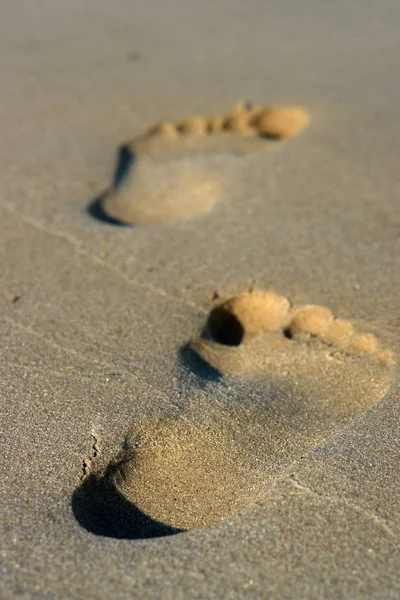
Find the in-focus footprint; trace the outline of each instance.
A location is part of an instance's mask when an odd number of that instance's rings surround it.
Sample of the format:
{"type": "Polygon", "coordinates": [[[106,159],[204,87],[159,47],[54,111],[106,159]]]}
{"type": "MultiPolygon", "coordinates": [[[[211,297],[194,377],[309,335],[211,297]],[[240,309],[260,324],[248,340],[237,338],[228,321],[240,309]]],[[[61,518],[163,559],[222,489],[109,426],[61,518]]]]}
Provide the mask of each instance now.
{"type": "Polygon", "coordinates": [[[377,402],[385,393],[391,380],[394,357],[389,350],[381,348],[375,335],[355,332],[351,322],[335,317],[327,307],[312,305],[294,308],[286,297],[267,291],[242,292],[220,303],[212,309],[204,330],[192,343],[193,350],[223,375],[226,385],[214,384],[214,395],[200,406],[180,416],[135,424],[128,436],[126,448],[115,463],[108,466],[106,477],[109,485],[136,510],[164,526],[182,530],[207,526],[219,520],[233,515],[267,493],[272,481],[302,455],[377,402]]]}
{"type": "Polygon", "coordinates": [[[192,341],[191,345],[200,356],[222,374],[264,376],[272,368],[274,374],[287,375],[287,364],[292,364],[291,373],[297,376],[302,372],[301,363],[305,356],[304,376],[307,376],[309,360],[324,365],[338,365],[341,369],[359,366],[363,370],[367,371],[379,365],[386,367],[391,366],[395,359],[389,350],[380,348],[377,338],[369,333],[356,333],[350,321],[336,317],[329,308],[317,305],[293,306],[289,299],[272,291],[253,290],[242,292],[217,304],[211,311],[202,335],[192,341]],[[351,356],[356,357],[352,362],[345,359],[351,356]]]}
{"type": "MultiPolygon", "coordinates": [[[[247,104],[241,104],[227,114],[219,117],[191,117],[175,123],[165,121],[151,126],[144,134],[125,144],[120,149],[117,167],[112,186],[100,201],[101,209],[108,218],[114,222],[146,226],[168,224],[207,213],[211,210],[227,186],[234,178],[238,156],[270,149],[269,139],[279,140],[296,136],[309,122],[308,114],[300,107],[286,106],[258,107],[247,104]]],[[[90,210],[94,215],[93,206],[90,210]]]]}

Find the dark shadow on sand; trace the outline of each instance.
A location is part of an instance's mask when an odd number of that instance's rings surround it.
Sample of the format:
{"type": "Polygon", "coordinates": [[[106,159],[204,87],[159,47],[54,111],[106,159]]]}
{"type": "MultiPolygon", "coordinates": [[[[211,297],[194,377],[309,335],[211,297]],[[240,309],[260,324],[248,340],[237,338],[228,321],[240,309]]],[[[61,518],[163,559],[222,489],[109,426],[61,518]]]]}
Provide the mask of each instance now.
{"type": "Polygon", "coordinates": [[[127,145],[123,145],[119,147],[118,152],[116,165],[113,178],[112,186],[115,190],[120,186],[131,169],[133,168],[136,161],[136,155],[133,151],[131,147],[127,145]]]}
{"type": "MultiPolygon", "coordinates": [[[[217,306],[211,311],[206,324],[200,334],[202,338],[224,346],[238,346],[242,343],[244,336],[244,329],[237,317],[223,306],[217,306]]],[[[201,379],[212,382],[221,382],[222,378],[222,374],[198,355],[189,343],[180,348],[178,357],[181,364],[201,379]]]]}
{"type": "Polygon", "coordinates": [[[220,372],[205,361],[190,347],[190,344],[187,344],[180,348],[178,357],[181,364],[201,379],[213,382],[221,382],[221,376],[220,372]]]}
{"type": "Polygon", "coordinates": [[[123,222],[108,215],[104,210],[102,205],[102,201],[105,195],[105,194],[97,198],[90,203],[86,210],[89,215],[97,220],[110,225],[119,226],[131,227],[131,225],[123,222]]]}
{"type": "MultiPolygon", "coordinates": [[[[121,185],[129,173],[131,174],[136,162],[136,154],[131,145],[125,144],[118,148],[115,168],[112,183],[109,189],[99,196],[92,200],[85,211],[93,218],[103,223],[115,226],[119,226],[132,227],[133,225],[114,218],[107,213],[103,207],[103,201],[107,194],[118,189],[121,185]]],[[[237,151],[227,151],[231,155],[243,156],[243,152],[237,151]]],[[[240,341],[226,342],[221,340],[221,343],[226,343],[229,345],[238,345],[240,341]]],[[[263,137],[267,139],[278,140],[278,138],[264,135],[263,137]]]]}
{"type": "Polygon", "coordinates": [[[129,224],[112,217],[105,212],[103,208],[103,200],[107,193],[113,190],[117,190],[128,174],[134,167],[136,160],[136,156],[131,147],[127,145],[123,145],[118,150],[117,158],[111,189],[100,196],[95,198],[89,205],[86,210],[90,216],[104,223],[117,226],[133,226],[129,224]]]}
{"type": "Polygon", "coordinates": [[[96,535],[121,539],[144,539],[168,536],[179,533],[183,530],[170,527],[152,519],[123,497],[108,478],[92,474],[85,478],[81,485],[77,488],[73,494],[71,503],[73,514],[82,527],[96,535]]]}
{"type": "Polygon", "coordinates": [[[239,346],[243,340],[244,336],[244,329],[242,324],[234,314],[224,306],[216,306],[211,312],[208,318],[207,325],[207,329],[214,340],[220,344],[230,346],[239,346]]]}

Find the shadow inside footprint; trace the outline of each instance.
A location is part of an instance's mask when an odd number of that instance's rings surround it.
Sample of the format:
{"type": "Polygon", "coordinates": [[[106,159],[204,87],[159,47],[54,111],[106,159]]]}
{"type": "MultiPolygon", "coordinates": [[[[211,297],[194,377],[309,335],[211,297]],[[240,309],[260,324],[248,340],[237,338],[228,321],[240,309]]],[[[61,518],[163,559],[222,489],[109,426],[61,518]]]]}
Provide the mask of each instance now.
{"type": "Polygon", "coordinates": [[[211,312],[208,319],[207,326],[209,332],[214,340],[221,344],[229,346],[238,346],[242,343],[244,336],[244,328],[242,324],[235,314],[234,314],[222,305],[220,306],[216,306],[211,312]]]}
{"type": "Polygon", "coordinates": [[[126,145],[122,145],[118,150],[117,161],[112,184],[113,188],[118,188],[122,183],[127,176],[130,170],[133,168],[136,161],[136,154],[130,146],[126,145]]]}
{"type": "Polygon", "coordinates": [[[164,525],[148,516],[123,497],[108,478],[90,474],[73,493],[71,504],[74,516],[81,525],[90,532],[96,535],[121,539],[146,539],[173,535],[181,532],[183,530],[164,525]]]}
{"type": "Polygon", "coordinates": [[[103,222],[144,226],[170,225],[191,218],[200,217],[209,213],[238,178],[238,169],[243,157],[272,148],[277,140],[295,137],[308,124],[309,118],[307,113],[298,107],[266,107],[254,106],[250,103],[241,103],[224,115],[208,117],[201,116],[185,118],[176,123],[165,121],[152,125],[141,134],[119,148],[116,168],[111,186],[101,199],[95,200],[88,208],[88,213],[103,222]],[[272,145],[267,140],[274,140],[272,145]]]}
{"type": "MultiPolygon", "coordinates": [[[[136,155],[129,146],[124,145],[119,148],[117,155],[117,159],[112,182],[112,188],[117,190],[132,169],[133,171],[136,160],[136,155]]],[[[130,224],[117,218],[113,217],[104,210],[103,205],[109,191],[106,192],[93,200],[87,208],[87,213],[95,219],[108,224],[119,226],[130,226],[130,224]]]]}

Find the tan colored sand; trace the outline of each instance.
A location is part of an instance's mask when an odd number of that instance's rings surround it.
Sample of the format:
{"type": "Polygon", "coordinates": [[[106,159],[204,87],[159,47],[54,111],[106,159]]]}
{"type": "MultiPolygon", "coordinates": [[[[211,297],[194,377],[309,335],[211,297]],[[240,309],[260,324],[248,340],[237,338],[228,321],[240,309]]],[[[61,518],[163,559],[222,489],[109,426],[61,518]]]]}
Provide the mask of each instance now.
{"type": "Polygon", "coordinates": [[[222,332],[231,326],[236,328],[237,334],[243,333],[242,337],[239,341],[245,342],[261,334],[276,330],[284,326],[288,318],[290,303],[288,299],[273,292],[269,292],[258,290],[242,292],[215,307],[211,312],[208,321],[208,327],[212,336],[218,340],[222,334],[222,332]]]}
{"type": "Polygon", "coordinates": [[[328,327],[323,331],[319,334],[322,341],[328,344],[333,345],[341,345],[349,341],[350,337],[353,335],[354,329],[353,324],[349,321],[338,318],[329,323],[328,327]]]}
{"type": "MultiPolygon", "coordinates": [[[[396,1],[366,2],[188,2],[157,3],[42,0],[41,2],[0,2],[1,109],[0,114],[0,286],[2,301],[0,368],[3,476],[1,480],[3,518],[1,598],[110,600],[116,598],[207,600],[211,598],[317,598],[388,599],[399,595],[399,491],[399,401],[398,378],[383,400],[334,437],[327,437],[308,454],[292,451],[297,463],[287,468],[285,480],[267,486],[258,501],[227,522],[165,539],[117,539],[112,527],[107,536],[86,529],[74,514],[69,500],[80,483],[82,459],[93,452],[92,428],[98,433],[99,462],[116,455],[130,422],[163,413],[179,402],[184,409],[197,402],[196,392],[200,387],[209,404],[255,402],[255,380],[239,377],[228,385],[204,378],[205,368],[195,375],[179,365],[179,349],[206,320],[208,290],[233,290],[254,278],[305,301],[335,307],[343,317],[371,324],[380,344],[400,352],[399,303],[400,293],[398,183],[399,106],[398,47],[400,12],[396,1]],[[275,150],[258,157],[238,182],[235,191],[204,219],[156,229],[120,228],[103,223],[84,211],[111,181],[115,145],[164,115],[179,118],[190,112],[220,115],[237,94],[299,101],[314,107],[315,124],[292,144],[270,144],[275,150]]],[[[357,355],[337,355],[331,360],[370,365],[357,355]]],[[[275,393],[276,402],[291,410],[284,393],[275,393]]],[[[272,406],[274,397],[266,392],[259,397],[272,406]]],[[[311,409],[302,416],[305,424],[314,416],[311,409]]]]}
{"type": "Polygon", "coordinates": [[[309,115],[302,108],[294,106],[275,106],[267,108],[263,111],[256,121],[256,125],[260,133],[263,135],[279,139],[284,139],[297,136],[308,124],[310,120],[309,115]]]}
{"type": "Polygon", "coordinates": [[[193,347],[203,359],[222,374],[253,379],[253,387],[262,391],[262,402],[253,404],[250,411],[237,406],[234,412],[222,413],[205,406],[197,420],[188,416],[145,422],[134,426],[129,449],[123,453],[111,475],[111,481],[126,499],[148,516],[166,525],[182,529],[204,527],[234,514],[259,497],[268,478],[296,456],[291,454],[290,446],[295,440],[296,452],[305,452],[331,432],[342,427],[380,399],[388,388],[393,372],[390,366],[392,355],[388,352],[375,355],[377,340],[372,334],[352,334],[353,326],[347,321],[334,318],[329,308],[310,304],[292,311],[288,328],[291,338],[285,336],[289,316],[290,304],[286,298],[273,292],[260,290],[239,293],[211,310],[207,324],[215,342],[200,336],[191,343],[193,347]],[[352,336],[346,346],[340,345],[348,336],[352,336]]]}
{"type": "Polygon", "coordinates": [[[243,135],[237,131],[222,131],[224,120],[216,119],[209,121],[203,117],[186,119],[177,126],[170,122],[160,122],[149,128],[147,132],[124,145],[131,155],[132,163],[124,174],[123,180],[109,190],[102,200],[102,209],[109,217],[128,224],[149,226],[175,223],[186,219],[199,217],[210,212],[221,197],[224,189],[233,184],[236,170],[229,166],[226,172],[222,169],[221,156],[225,157],[250,154],[271,150],[271,146],[254,135],[243,135]],[[215,129],[216,135],[203,135],[211,127],[215,129]]]}
{"type": "Polygon", "coordinates": [[[207,213],[213,208],[221,194],[223,182],[201,165],[189,159],[176,160],[170,163],[157,162],[144,158],[138,162],[133,172],[129,174],[118,190],[111,190],[103,201],[103,208],[108,215],[123,222],[145,226],[174,223],[187,218],[198,217],[207,213]]]}
{"type": "Polygon", "coordinates": [[[232,110],[222,117],[206,117],[202,116],[192,117],[187,117],[175,124],[167,121],[162,121],[151,126],[147,131],[152,135],[157,134],[172,139],[178,137],[179,133],[195,135],[202,135],[208,132],[216,134],[224,130],[244,135],[255,133],[256,129],[263,136],[281,139],[293,137],[299,134],[309,123],[310,117],[306,111],[300,107],[279,105],[265,108],[240,101],[232,110]]]}
{"type": "Polygon", "coordinates": [[[330,309],[322,306],[314,305],[307,305],[295,311],[288,326],[288,329],[293,337],[297,337],[305,335],[323,335],[333,321],[333,315],[330,309]]]}
{"type": "Polygon", "coordinates": [[[202,135],[206,133],[207,129],[207,119],[204,117],[188,117],[178,123],[177,126],[178,130],[184,133],[196,135],[202,135]]]}
{"type": "Polygon", "coordinates": [[[377,339],[374,335],[370,334],[354,335],[342,351],[352,354],[370,354],[376,352],[378,345],[377,339]]]}
{"type": "Polygon", "coordinates": [[[224,123],[224,130],[230,131],[242,134],[246,134],[252,131],[247,113],[234,113],[225,118],[224,123]]]}
{"type": "Polygon", "coordinates": [[[253,105],[255,106],[251,106],[248,110],[248,116],[249,122],[251,126],[255,126],[263,113],[265,109],[262,106],[258,105],[253,105]]]}
{"type": "Polygon", "coordinates": [[[380,399],[389,386],[393,371],[380,357],[373,360],[361,355],[353,357],[343,353],[340,361],[326,353],[318,340],[310,344],[288,339],[275,333],[270,337],[236,347],[225,346],[199,338],[192,345],[202,358],[222,373],[253,379],[252,388],[261,391],[263,400],[254,403],[249,411],[237,405],[233,412],[221,413],[205,405],[197,419],[185,414],[174,419],[161,419],[134,425],[130,440],[130,449],[124,453],[111,473],[111,480],[121,494],[144,514],[165,525],[183,529],[203,527],[233,515],[261,496],[270,478],[329,434],[341,428],[380,399]]]}
{"type": "Polygon", "coordinates": [[[208,119],[208,123],[207,127],[209,132],[214,133],[221,133],[224,127],[224,117],[215,116],[217,117],[215,117],[211,117],[208,119]]]}
{"type": "Polygon", "coordinates": [[[127,454],[126,461],[119,464],[115,474],[111,478],[118,490],[138,508],[153,519],[177,528],[189,529],[206,526],[236,513],[257,496],[262,487],[261,457],[251,430],[245,437],[241,431],[247,421],[247,427],[251,429],[251,423],[244,416],[242,423],[239,417],[216,415],[212,417],[205,410],[200,419],[180,418],[144,423],[135,430],[135,443],[131,454],[127,454]]]}
{"type": "Polygon", "coordinates": [[[153,135],[159,135],[164,136],[171,139],[177,138],[179,135],[178,131],[174,123],[165,121],[162,121],[151,126],[148,130],[148,134],[153,135]]]}
{"type": "Polygon", "coordinates": [[[311,305],[290,309],[290,303],[288,299],[273,292],[260,290],[241,293],[226,301],[219,304],[211,310],[208,318],[207,325],[213,341],[208,340],[202,336],[192,341],[193,346],[203,358],[222,373],[262,373],[264,368],[269,364],[273,352],[287,352],[288,356],[301,355],[309,341],[323,362],[334,353],[357,356],[366,369],[378,369],[378,362],[390,365],[394,359],[390,350],[380,348],[376,336],[370,333],[354,333],[354,328],[351,322],[339,318],[335,319],[331,310],[325,306],[311,305]],[[246,346],[246,343],[256,337],[262,338],[259,342],[246,346]],[[329,353],[325,353],[325,343],[329,348],[329,353]],[[229,346],[242,346],[231,350],[229,346]],[[273,336],[266,335],[273,332],[273,336]]]}
{"type": "Polygon", "coordinates": [[[378,350],[375,355],[376,359],[383,364],[389,366],[393,366],[397,363],[396,362],[395,354],[391,351],[387,349],[383,350],[378,350]]]}
{"type": "MultiPolygon", "coordinates": [[[[260,152],[267,147],[266,141],[261,139],[256,140],[257,132],[265,133],[263,123],[267,117],[275,123],[280,122],[284,128],[293,127],[295,119],[299,124],[299,116],[295,109],[277,107],[277,120],[273,109],[264,110],[258,118],[259,108],[249,106],[245,103],[240,103],[224,117],[187,117],[175,124],[169,121],[161,121],[151,126],[141,135],[123,146],[129,149],[134,160],[125,176],[124,181],[111,189],[102,200],[102,209],[110,217],[124,223],[149,226],[174,223],[189,218],[194,218],[210,212],[221,195],[222,177],[207,171],[207,157],[221,153],[227,154],[260,152]],[[160,160],[162,164],[150,163],[150,158],[160,160]],[[190,160],[190,156],[196,156],[195,162],[190,160]]],[[[283,134],[275,137],[289,137],[283,134]]]]}

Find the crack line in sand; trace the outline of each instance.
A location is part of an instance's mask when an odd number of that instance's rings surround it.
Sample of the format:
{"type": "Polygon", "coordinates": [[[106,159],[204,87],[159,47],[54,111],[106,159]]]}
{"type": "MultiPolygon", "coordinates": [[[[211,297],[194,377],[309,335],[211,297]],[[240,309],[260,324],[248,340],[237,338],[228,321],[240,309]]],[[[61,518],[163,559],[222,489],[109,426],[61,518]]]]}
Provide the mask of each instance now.
{"type": "MultiPolygon", "coordinates": [[[[28,325],[23,324],[6,315],[0,317],[7,321],[12,325],[21,329],[37,338],[42,342],[54,347],[58,350],[63,350],[82,358],[86,361],[88,360],[85,354],[73,348],[66,346],[64,346],[55,341],[45,337],[28,325]]],[[[105,367],[110,368],[113,370],[117,367],[121,373],[132,378],[137,382],[138,378],[135,374],[128,370],[123,368],[118,364],[118,365],[108,362],[102,360],[95,363],[98,367],[105,367]]],[[[141,386],[144,387],[156,394],[158,394],[170,402],[170,397],[162,390],[147,382],[144,384],[140,381],[141,386]]],[[[33,371],[33,366],[29,368],[33,371]]]]}
{"type": "Polygon", "coordinates": [[[397,537],[396,535],[387,524],[385,519],[371,510],[367,509],[352,501],[342,497],[324,494],[304,484],[292,474],[284,479],[294,488],[303,492],[331,502],[340,503],[344,503],[357,512],[361,513],[364,516],[371,520],[377,525],[381,527],[386,533],[392,537],[397,537]]]}
{"type": "Polygon", "coordinates": [[[63,350],[67,352],[71,353],[77,356],[84,356],[84,354],[71,347],[65,346],[51,339],[45,337],[33,328],[32,326],[21,323],[12,318],[7,315],[2,315],[1,318],[13,325],[40,339],[41,341],[46,343],[58,349],[59,350],[63,350]]]}
{"type": "Polygon", "coordinates": [[[129,285],[133,285],[138,287],[158,294],[169,299],[191,307],[205,314],[207,311],[197,304],[186,299],[171,294],[162,288],[152,285],[130,279],[125,273],[110,263],[106,262],[101,258],[98,258],[85,249],[81,241],[70,234],[61,230],[48,228],[43,225],[37,220],[21,213],[6,203],[0,202],[1,206],[21,220],[24,223],[43,233],[64,239],[73,246],[74,250],[79,254],[86,257],[97,265],[107,269],[117,275],[129,285]]]}
{"type": "Polygon", "coordinates": [[[100,453],[97,445],[98,443],[98,438],[97,433],[93,430],[91,433],[92,443],[90,455],[82,458],[82,470],[81,481],[87,477],[92,471],[92,465],[93,461],[100,453]]]}

